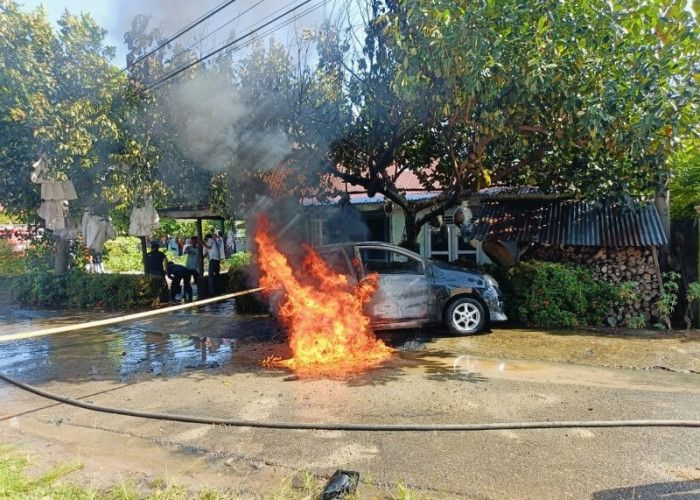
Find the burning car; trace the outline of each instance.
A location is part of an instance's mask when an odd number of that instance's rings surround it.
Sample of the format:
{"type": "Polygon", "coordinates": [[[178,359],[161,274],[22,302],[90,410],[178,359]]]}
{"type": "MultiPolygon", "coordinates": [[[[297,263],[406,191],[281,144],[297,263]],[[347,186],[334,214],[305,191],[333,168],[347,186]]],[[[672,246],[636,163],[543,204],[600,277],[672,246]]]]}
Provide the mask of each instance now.
{"type": "Polygon", "coordinates": [[[317,249],[318,254],[330,269],[349,278],[352,283],[361,283],[376,272],[377,289],[364,307],[372,328],[378,330],[413,328],[420,326],[443,324],[449,331],[459,335],[475,334],[486,328],[491,321],[506,321],[506,317],[500,291],[496,280],[488,275],[430,260],[399,246],[381,242],[354,242],[324,246],[317,249]]]}

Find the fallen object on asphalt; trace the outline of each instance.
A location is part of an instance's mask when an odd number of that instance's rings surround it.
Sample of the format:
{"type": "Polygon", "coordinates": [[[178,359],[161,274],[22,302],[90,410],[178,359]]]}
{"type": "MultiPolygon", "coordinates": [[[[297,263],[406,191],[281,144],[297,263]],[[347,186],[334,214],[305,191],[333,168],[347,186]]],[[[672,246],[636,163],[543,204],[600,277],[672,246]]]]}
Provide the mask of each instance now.
{"type": "Polygon", "coordinates": [[[342,500],[345,495],[355,493],[360,476],[359,472],[355,471],[341,470],[339,469],[332,475],[325,487],[321,495],[321,500],[342,500]]]}

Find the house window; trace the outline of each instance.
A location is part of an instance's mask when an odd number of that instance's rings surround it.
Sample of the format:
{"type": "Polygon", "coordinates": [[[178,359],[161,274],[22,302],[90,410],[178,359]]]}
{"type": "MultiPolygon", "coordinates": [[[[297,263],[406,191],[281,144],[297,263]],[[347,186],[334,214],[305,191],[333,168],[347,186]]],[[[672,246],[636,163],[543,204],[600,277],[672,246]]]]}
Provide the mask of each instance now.
{"type": "Polygon", "coordinates": [[[426,256],[437,261],[451,262],[457,260],[470,260],[476,263],[477,257],[477,249],[471,245],[468,235],[463,235],[460,229],[455,225],[451,216],[444,216],[440,227],[426,226],[424,246],[425,244],[426,256]]]}
{"type": "Polygon", "coordinates": [[[363,212],[363,218],[367,226],[369,234],[368,239],[372,241],[389,241],[390,227],[390,218],[382,211],[378,211],[367,211],[363,212]]]}

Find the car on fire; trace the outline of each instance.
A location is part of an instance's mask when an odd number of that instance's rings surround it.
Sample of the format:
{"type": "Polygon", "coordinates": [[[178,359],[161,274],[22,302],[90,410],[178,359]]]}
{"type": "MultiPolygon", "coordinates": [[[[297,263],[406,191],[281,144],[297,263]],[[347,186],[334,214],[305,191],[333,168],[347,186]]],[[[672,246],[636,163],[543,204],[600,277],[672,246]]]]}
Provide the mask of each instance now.
{"type": "Polygon", "coordinates": [[[506,321],[504,306],[498,284],[492,276],[424,258],[418,254],[398,246],[382,242],[353,242],[323,246],[316,250],[331,270],[348,276],[353,282],[358,283],[372,273],[378,273],[378,287],[365,309],[374,330],[399,329],[430,325],[444,325],[450,332],[460,335],[475,334],[487,328],[491,322],[506,321]]]}

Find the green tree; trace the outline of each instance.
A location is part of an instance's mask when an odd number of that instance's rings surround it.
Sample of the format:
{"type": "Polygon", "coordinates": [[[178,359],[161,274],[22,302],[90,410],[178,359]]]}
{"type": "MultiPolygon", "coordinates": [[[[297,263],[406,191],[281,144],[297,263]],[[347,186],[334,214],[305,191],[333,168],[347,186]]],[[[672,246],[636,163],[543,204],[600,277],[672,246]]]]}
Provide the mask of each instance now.
{"type": "Polygon", "coordinates": [[[677,149],[672,156],[671,161],[673,176],[670,183],[671,199],[671,214],[673,219],[694,218],[698,216],[695,206],[700,206],[700,140],[689,141],[683,143],[682,148],[677,149]]]}
{"type": "Polygon", "coordinates": [[[50,107],[47,84],[51,79],[53,33],[44,13],[39,11],[29,14],[22,13],[14,2],[3,1],[0,5],[0,158],[3,174],[0,178],[0,197],[7,213],[28,217],[39,207],[39,193],[30,181],[31,164],[37,159],[40,146],[34,139],[34,131],[45,120],[50,107]]]}
{"type": "MultiPolygon", "coordinates": [[[[110,61],[115,49],[104,45],[106,31],[98,26],[89,15],[75,16],[66,11],[59,22],[59,28],[55,33],[42,10],[23,14],[15,2],[4,0],[0,5],[0,82],[0,125],[2,132],[0,139],[0,161],[6,173],[0,183],[0,193],[9,211],[31,219],[39,205],[39,188],[28,181],[32,163],[42,154],[49,160],[50,175],[58,180],[70,179],[74,184],[80,198],[71,203],[70,219],[79,219],[82,208],[91,208],[95,212],[106,209],[103,187],[116,180],[109,156],[113,152],[119,132],[114,109],[124,81],[110,61]]],[[[57,238],[56,269],[61,272],[67,268],[67,240],[57,238]]]]}
{"type": "Polygon", "coordinates": [[[408,211],[406,234],[411,245],[422,223],[475,190],[496,182],[552,188],[581,197],[630,203],[639,195],[664,197],[670,173],[668,158],[697,132],[692,125],[697,122],[697,67],[699,40],[697,23],[679,2],[662,1],[521,2],[513,1],[455,2],[448,0],[376,1],[366,29],[369,34],[365,61],[354,74],[360,83],[354,124],[343,139],[350,148],[336,164],[336,174],[347,181],[387,196],[408,211]],[[428,189],[437,183],[445,190],[436,200],[412,204],[394,192],[389,166],[414,170],[428,189]],[[352,165],[352,144],[361,160],[352,165]],[[373,49],[374,40],[382,40],[380,47],[373,49]]]}

